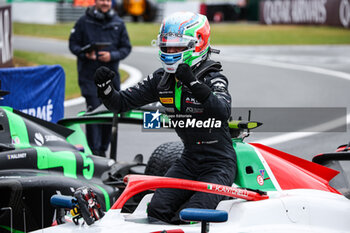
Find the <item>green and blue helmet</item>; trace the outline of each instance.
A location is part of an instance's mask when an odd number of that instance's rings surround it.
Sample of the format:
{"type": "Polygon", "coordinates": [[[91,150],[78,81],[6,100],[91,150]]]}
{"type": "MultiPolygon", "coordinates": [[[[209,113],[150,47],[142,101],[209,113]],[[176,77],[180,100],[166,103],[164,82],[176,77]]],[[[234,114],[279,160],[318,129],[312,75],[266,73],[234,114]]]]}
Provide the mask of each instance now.
{"type": "Polygon", "coordinates": [[[178,12],[172,14],[164,19],[161,25],[158,37],[157,36],[156,44],[159,48],[159,57],[165,71],[169,73],[175,73],[179,64],[185,63],[192,67],[207,58],[210,47],[210,27],[206,16],[190,12],[178,12]],[[167,47],[185,47],[183,51],[175,53],[167,53],[167,47]]]}

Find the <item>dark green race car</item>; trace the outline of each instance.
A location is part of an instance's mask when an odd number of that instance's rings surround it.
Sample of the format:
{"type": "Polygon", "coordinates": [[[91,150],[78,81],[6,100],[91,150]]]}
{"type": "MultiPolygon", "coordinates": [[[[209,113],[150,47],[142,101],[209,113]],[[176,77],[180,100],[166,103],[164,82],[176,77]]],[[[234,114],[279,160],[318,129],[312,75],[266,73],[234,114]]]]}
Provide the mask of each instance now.
{"type": "MultiPolygon", "coordinates": [[[[136,156],[134,162],[128,163],[118,163],[111,159],[92,155],[91,151],[87,144],[86,138],[79,124],[100,123],[112,124],[115,119],[112,113],[105,111],[94,112],[69,119],[64,119],[55,124],[33,117],[8,107],[0,107],[0,228],[0,232],[29,231],[49,226],[55,221],[54,209],[50,204],[50,197],[55,194],[72,195],[76,189],[83,186],[91,188],[99,198],[103,210],[107,211],[123,190],[123,185],[119,185],[119,180],[127,174],[134,173],[139,174],[144,172],[145,165],[141,155],[136,156]]],[[[124,114],[120,119],[121,122],[130,122],[142,120],[142,114],[137,112],[124,114]]]]}

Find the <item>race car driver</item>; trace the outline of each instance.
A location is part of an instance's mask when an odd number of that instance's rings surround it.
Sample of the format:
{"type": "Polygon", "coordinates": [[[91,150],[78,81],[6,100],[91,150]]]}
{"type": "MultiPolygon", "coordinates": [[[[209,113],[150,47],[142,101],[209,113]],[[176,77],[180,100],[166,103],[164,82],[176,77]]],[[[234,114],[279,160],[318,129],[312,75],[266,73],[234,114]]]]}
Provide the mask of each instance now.
{"type": "MultiPolygon", "coordinates": [[[[114,90],[111,84],[115,73],[104,66],[100,68],[95,72],[95,82],[98,88],[98,94],[108,109],[116,113],[123,112],[157,101],[161,102],[172,121],[187,121],[191,124],[176,124],[175,130],[184,144],[184,150],[182,156],[171,167],[165,176],[213,183],[232,186],[236,171],[236,155],[231,141],[227,122],[231,114],[231,97],[228,91],[228,79],[220,73],[221,69],[221,63],[209,59],[211,50],[210,45],[210,27],[206,16],[189,12],[177,12],[165,18],[162,23],[156,43],[159,48],[159,57],[163,67],[157,70],[135,86],[122,91],[114,90]]],[[[206,193],[175,189],[157,189],[148,207],[148,216],[150,221],[154,222],[158,221],[176,224],[182,223],[178,215],[180,208],[199,208],[214,209],[222,199],[222,196],[206,193]]]]}

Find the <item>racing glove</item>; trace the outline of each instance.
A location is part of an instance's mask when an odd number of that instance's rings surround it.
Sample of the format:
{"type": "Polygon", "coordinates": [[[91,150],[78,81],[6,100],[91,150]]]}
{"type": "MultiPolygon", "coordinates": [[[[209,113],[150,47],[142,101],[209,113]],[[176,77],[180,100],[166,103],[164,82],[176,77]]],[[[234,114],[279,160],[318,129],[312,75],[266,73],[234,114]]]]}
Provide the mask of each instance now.
{"type": "Polygon", "coordinates": [[[112,80],[115,76],[115,72],[108,68],[103,66],[100,66],[96,71],[94,75],[94,80],[97,87],[98,96],[101,98],[108,98],[112,93],[113,89],[112,80]]]}
{"type": "Polygon", "coordinates": [[[211,92],[211,89],[205,84],[198,81],[195,77],[189,65],[185,63],[181,63],[178,67],[175,73],[176,78],[182,82],[190,89],[197,100],[202,103],[208,98],[211,92]]]}

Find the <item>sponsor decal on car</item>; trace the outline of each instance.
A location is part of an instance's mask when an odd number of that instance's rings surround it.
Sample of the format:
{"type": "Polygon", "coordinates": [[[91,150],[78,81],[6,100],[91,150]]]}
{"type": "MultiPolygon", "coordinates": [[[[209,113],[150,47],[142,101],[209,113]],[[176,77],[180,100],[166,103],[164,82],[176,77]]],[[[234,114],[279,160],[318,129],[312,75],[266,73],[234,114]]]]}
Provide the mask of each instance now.
{"type": "Polygon", "coordinates": [[[20,140],[18,136],[14,136],[12,139],[12,144],[20,144],[20,140]]]}
{"type": "Polygon", "coordinates": [[[262,176],[260,175],[257,176],[257,181],[260,186],[264,185],[264,180],[262,176]]]}
{"type": "Polygon", "coordinates": [[[262,178],[264,178],[265,172],[265,170],[264,169],[260,169],[259,172],[261,174],[262,178]]]}
{"type": "Polygon", "coordinates": [[[45,140],[46,142],[53,141],[65,141],[63,139],[55,135],[45,135],[45,140]]]}
{"type": "Polygon", "coordinates": [[[247,190],[243,189],[238,189],[226,186],[216,185],[215,185],[214,189],[211,190],[215,190],[217,192],[226,193],[230,193],[235,195],[244,197],[248,197],[248,193],[247,190]]]}
{"type": "Polygon", "coordinates": [[[37,132],[36,134],[35,132],[34,138],[34,142],[39,146],[41,146],[45,144],[45,142],[58,141],[63,141],[65,140],[55,135],[44,135],[44,137],[41,133],[37,132]]]}
{"type": "Polygon", "coordinates": [[[27,153],[17,153],[15,154],[11,154],[7,155],[8,159],[8,160],[19,159],[23,159],[27,157],[27,153]]]}
{"type": "Polygon", "coordinates": [[[44,143],[44,138],[42,134],[40,133],[35,133],[34,137],[34,141],[38,146],[42,146],[44,143]]]}

